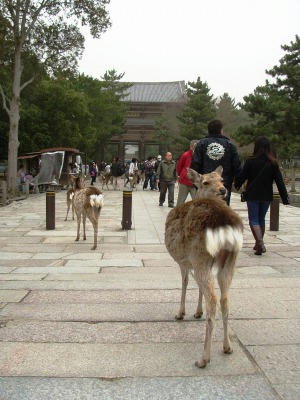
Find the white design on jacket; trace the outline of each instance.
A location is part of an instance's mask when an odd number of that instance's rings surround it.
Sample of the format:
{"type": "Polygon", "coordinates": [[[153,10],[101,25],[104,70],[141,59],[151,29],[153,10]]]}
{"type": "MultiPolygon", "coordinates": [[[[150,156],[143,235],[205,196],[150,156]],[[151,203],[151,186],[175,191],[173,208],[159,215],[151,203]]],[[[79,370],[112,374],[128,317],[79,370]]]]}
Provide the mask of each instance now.
{"type": "Polygon", "coordinates": [[[219,160],[224,157],[225,152],[225,148],[221,144],[214,142],[210,144],[209,144],[207,148],[207,152],[206,152],[208,157],[213,160],[219,160]]]}

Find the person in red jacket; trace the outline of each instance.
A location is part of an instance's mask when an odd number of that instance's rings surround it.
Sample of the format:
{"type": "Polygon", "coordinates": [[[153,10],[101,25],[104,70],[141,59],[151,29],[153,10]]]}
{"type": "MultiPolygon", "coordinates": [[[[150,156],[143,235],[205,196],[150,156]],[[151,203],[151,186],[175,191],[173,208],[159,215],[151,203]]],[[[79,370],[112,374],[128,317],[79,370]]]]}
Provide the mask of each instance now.
{"type": "Polygon", "coordinates": [[[190,143],[190,149],[182,154],[180,158],[177,163],[177,172],[179,179],[179,191],[177,201],[177,206],[184,203],[189,193],[193,200],[196,194],[197,189],[193,185],[191,181],[187,177],[187,169],[190,167],[194,151],[198,142],[197,140],[192,140],[190,143]]]}

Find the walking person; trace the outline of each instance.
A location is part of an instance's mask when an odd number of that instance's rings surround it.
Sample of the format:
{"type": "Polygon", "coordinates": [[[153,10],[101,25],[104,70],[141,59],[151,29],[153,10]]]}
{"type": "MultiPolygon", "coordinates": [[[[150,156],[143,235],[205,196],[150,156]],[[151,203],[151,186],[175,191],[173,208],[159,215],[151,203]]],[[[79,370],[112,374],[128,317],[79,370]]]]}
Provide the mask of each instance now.
{"type": "Polygon", "coordinates": [[[93,184],[96,183],[96,178],[97,174],[96,163],[94,162],[93,161],[90,169],[91,183],[91,185],[95,185],[93,184]]]}
{"type": "Polygon", "coordinates": [[[154,182],[154,166],[153,157],[150,156],[145,162],[144,164],[145,168],[145,179],[143,187],[143,190],[147,189],[148,185],[148,182],[150,182],[150,186],[151,190],[153,190],[155,189],[154,182]]]}
{"type": "Polygon", "coordinates": [[[137,159],[133,157],[129,167],[129,177],[130,185],[131,189],[136,188],[137,181],[138,175],[138,166],[137,159]]]}
{"type": "Polygon", "coordinates": [[[193,153],[198,142],[197,140],[192,140],[190,143],[190,149],[182,154],[182,155],[178,161],[176,168],[178,177],[179,185],[179,189],[177,201],[177,206],[184,203],[189,193],[191,197],[194,200],[197,190],[190,180],[187,177],[187,170],[191,164],[193,153]]]}
{"type": "Polygon", "coordinates": [[[219,166],[223,166],[223,172],[222,176],[224,180],[224,185],[227,190],[227,194],[225,199],[228,205],[230,204],[231,191],[234,178],[240,174],[241,170],[241,165],[237,150],[234,144],[229,141],[231,140],[223,135],[223,123],[219,120],[214,120],[208,123],[208,136],[202,139],[200,139],[194,151],[191,166],[191,168],[201,174],[209,173],[213,171],[219,166]]]}
{"type": "Polygon", "coordinates": [[[247,180],[246,190],[243,194],[243,200],[247,202],[249,225],[255,240],[255,255],[262,255],[266,250],[263,240],[265,231],[265,217],[273,197],[273,181],[275,181],[282,201],[285,205],[289,204],[289,200],[288,195],[278,163],[271,149],[270,142],[267,137],[261,136],[256,139],[253,154],[246,161],[240,174],[235,180],[235,188],[240,189],[244,182],[247,180]]]}
{"type": "Polygon", "coordinates": [[[118,182],[118,178],[120,175],[120,166],[118,157],[114,157],[113,160],[111,167],[111,173],[113,180],[113,189],[115,190],[119,190],[118,182]]]}
{"type": "Polygon", "coordinates": [[[158,155],[155,162],[154,167],[154,184],[155,190],[159,190],[158,183],[157,171],[162,159],[161,155],[158,155]]]}
{"type": "Polygon", "coordinates": [[[177,178],[176,169],[176,164],[174,160],[172,160],[172,153],[167,152],[163,161],[159,164],[157,172],[158,181],[160,186],[159,206],[163,206],[166,196],[168,190],[168,206],[173,209],[174,205],[174,193],[175,183],[177,178]]]}

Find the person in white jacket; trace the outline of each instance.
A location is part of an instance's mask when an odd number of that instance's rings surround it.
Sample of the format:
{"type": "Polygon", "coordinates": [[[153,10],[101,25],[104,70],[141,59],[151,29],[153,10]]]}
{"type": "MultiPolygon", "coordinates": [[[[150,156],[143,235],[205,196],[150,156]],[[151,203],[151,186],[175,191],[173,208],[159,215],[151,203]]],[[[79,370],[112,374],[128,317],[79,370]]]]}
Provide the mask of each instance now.
{"type": "Polygon", "coordinates": [[[129,175],[130,187],[132,188],[136,187],[138,175],[138,168],[137,159],[135,158],[133,158],[130,164],[129,169],[129,175]]]}

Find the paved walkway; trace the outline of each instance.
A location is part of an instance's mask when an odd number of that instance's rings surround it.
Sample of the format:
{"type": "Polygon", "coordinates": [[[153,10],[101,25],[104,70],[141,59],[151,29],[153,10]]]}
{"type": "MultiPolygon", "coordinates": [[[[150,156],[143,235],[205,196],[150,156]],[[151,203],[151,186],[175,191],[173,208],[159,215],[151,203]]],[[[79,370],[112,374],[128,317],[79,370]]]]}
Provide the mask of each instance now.
{"type": "MultiPolygon", "coordinates": [[[[133,193],[134,215],[134,230],[127,233],[120,230],[122,192],[105,192],[105,205],[101,216],[99,249],[91,252],[92,230],[88,223],[88,242],[74,243],[76,223],[70,220],[65,222],[65,192],[58,193],[56,201],[56,231],[45,231],[45,195],[39,195],[0,209],[0,400],[72,399],[151,399],[272,400],[277,399],[300,400],[300,314],[299,310],[300,288],[300,209],[281,206],[280,233],[267,232],[266,239],[268,252],[260,258],[252,255],[252,238],[246,225],[244,248],[239,258],[231,292],[230,326],[234,352],[230,357],[222,353],[222,329],[219,312],[213,347],[212,363],[202,371],[193,365],[202,352],[205,326],[204,320],[195,321],[192,316],[196,307],[197,293],[196,287],[191,278],[187,298],[187,316],[184,322],[176,322],[174,318],[179,303],[181,282],[179,270],[166,251],[164,244],[164,222],[169,209],[158,207],[158,193],[137,191],[133,193]]],[[[234,196],[233,205],[246,222],[245,206],[234,196]]]]}

